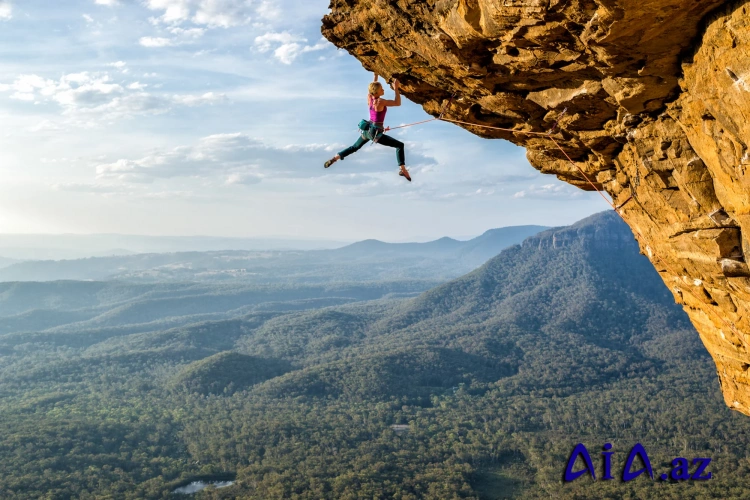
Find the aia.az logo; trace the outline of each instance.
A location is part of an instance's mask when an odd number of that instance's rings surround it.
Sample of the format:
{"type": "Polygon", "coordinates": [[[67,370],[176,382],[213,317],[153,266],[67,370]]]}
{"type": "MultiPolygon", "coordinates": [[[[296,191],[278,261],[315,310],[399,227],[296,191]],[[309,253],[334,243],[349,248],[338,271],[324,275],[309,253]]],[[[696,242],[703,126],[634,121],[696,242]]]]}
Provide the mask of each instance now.
{"type": "MultiPolygon", "coordinates": [[[[693,458],[692,463],[696,468],[691,475],[689,470],[690,466],[688,459],[679,457],[672,460],[672,468],[669,474],[664,473],[659,476],[661,480],[671,479],[675,481],[696,480],[707,480],[712,478],[712,473],[705,470],[711,462],[711,458],[693,458]]],[[[588,472],[595,481],[596,479],[595,469],[590,454],[583,444],[579,442],[574,449],[568,461],[564,476],[564,482],[571,482],[588,472]],[[573,468],[580,456],[583,460],[585,467],[581,470],[573,472],[573,468]]],[[[655,476],[646,451],[642,444],[638,443],[631,449],[622,472],[622,480],[626,482],[634,479],[646,471],[652,480],[655,476]],[[644,467],[633,472],[632,468],[636,457],[640,457],[644,467]]],[[[606,480],[615,479],[612,475],[612,446],[609,442],[603,446],[603,474],[601,479],[606,480]]]]}

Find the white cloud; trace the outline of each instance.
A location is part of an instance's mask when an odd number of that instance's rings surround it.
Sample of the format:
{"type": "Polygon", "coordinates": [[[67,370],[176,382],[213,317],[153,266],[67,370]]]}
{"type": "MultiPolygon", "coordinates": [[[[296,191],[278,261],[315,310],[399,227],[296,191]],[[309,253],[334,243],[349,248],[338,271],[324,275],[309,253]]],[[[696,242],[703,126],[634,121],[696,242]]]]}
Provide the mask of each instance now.
{"type": "Polygon", "coordinates": [[[234,172],[229,174],[226,179],[225,184],[230,185],[251,185],[260,183],[265,175],[257,172],[249,171],[247,172],[234,172]]]}
{"type": "Polygon", "coordinates": [[[558,184],[547,184],[540,186],[532,185],[525,189],[514,193],[513,198],[551,199],[561,199],[580,198],[584,192],[569,185],[561,182],[558,184]]]}
{"type": "Polygon", "coordinates": [[[95,0],[95,4],[99,5],[110,6],[110,7],[115,6],[119,4],[119,0],[95,0]]]}
{"type": "Polygon", "coordinates": [[[109,75],[91,75],[87,72],[71,74],[62,77],[59,82],[53,82],[40,90],[41,95],[52,99],[62,106],[70,109],[97,106],[110,101],[116,96],[123,93],[123,88],[119,84],[111,83],[109,75]]]}
{"type": "Polygon", "coordinates": [[[185,29],[177,27],[173,27],[168,30],[173,36],[169,38],[165,37],[143,37],[138,40],[141,46],[152,48],[157,48],[183,45],[193,43],[205,34],[206,30],[202,28],[195,28],[185,29]]]}
{"type": "Polygon", "coordinates": [[[265,52],[270,51],[274,43],[287,44],[297,42],[304,42],[307,40],[300,36],[289,34],[291,33],[285,31],[280,33],[271,32],[255,37],[255,43],[259,52],[265,52]]]}
{"type": "MultiPolygon", "coordinates": [[[[226,95],[210,92],[199,95],[182,94],[172,95],[160,95],[143,92],[146,85],[135,82],[124,86],[113,81],[108,73],[96,73],[83,72],[64,75],[57,81],[34,75],[21,75],[11,84],[0,84],[0,91],[11,92],[10,98],[27,101],[55,103],[63,109],[63,114],[73,119],[70,124],[91,126],[97,119],[111,120],[147,114],[160,114],[168,112],[173,106],[195,106],[220,102],[226,100],[226,95]]],[[[122,68],[124,63],[118,62],[110,65],[122,68]]]]}
{"type": "Polygon", "coordinates": [[[259,16],[265,19],[274,20],[279,20],[282,16],[282,12],[278,5],[275,2],[267,0],[263,0],[257,8],[256,11],[259,16]]]}
{"type": "Polygon", "coordinates": [[[108,67],[113,67],[117,69],[123,74],[127,74],[129,71],[128,67],[127,69],[127,65],[128,64],[123,61],[118,61],[116,62],[107,64],[108,67]]]}
{"type": "Polygon", "coordinates": [[[195,106],[205,104],[212,104],[226,100],[226,96],[223,94],[217,94],[212,92],[208,92],[201,95],[177,95],[173,96],[173,101],[176,103],[188,106],[195,106]]]}
{"type": "Polygon", "coordinates": [[[168,30],[174,35],[186,38],[199,38],[205,34],[206,29],[200,28],[194,28],[186,29],[177,27],[173,27],[168,30]]]}
{"type": "Polygon", "coordinates": [[[198,51],[194,53],[193,52],[193,57],[199,57],[210,54],[216,52],[216,49],[205,49],[203,50],[198,51]]]}
{"type": "Polygon", "coordinates": [[[146,0],[145,4],[149,9],[162,12],[158,20],[163,23],[170,24],[180,24],[188,21],[198,25],[204,25],[212,28],[217,27],[226,28],[245,24],[251,20],[252,0],[146,0]]]}
{"type": "Polygon", "coordinates": [[[0,20],[8,20],[12,18],[12,12],[13,8],[10,1],[0,1],[0,20]]]}
{"type": "Polygon", "coordinates": [[[314,171],[308,168],[312,162],[311,158],[318,156],[323,159],[331,154],[324,145],[287,146],[280,148],[271,146],[242,133],[212,135],[202,138],[195,146],[182,146],[169,151],[156,153],[136,160],[120,159],[112,163],[97,165],[96,170],[98,179],[116,179],[128,182],[150,182],[158,178],[185,177],[201,177],[222,179],[223,184],[256,184],[266,177],[291,176],[300,176],[307,177],[324,174],[322,166],[316,164],[319,168],[314,171]]]}
{"type": "Polygon", "coordinates": [[[88,23],[94,23],[94,19],[89,15],[87,14],[83,14],[82,16],[86,21],[88,23]]]}
{"type": "Polygon", "coordinates": [[[304,53],[322,50],[330,46],[329,42],[322,38],[314,45],[305,45],[307,39],[303,37],[291,34],[287,31],[278,33],[271,32],[255,37],[255,44],[258,51],[263,52],[267,52],[272,49],[274,45],[278,45],[274,51],[274,56],[280,61],[285,64],[290,64],[300,55],[304,53]]]}
{"type": "Polygon", "coordinates": [[[12,94],[11,94],[10,98],[25,101],[34,101],[35,99],[34,95],[32,94],[20,92],[16,92],[12,94]]]}
{"type": "Polygon", "coordinates": [[[175,41],[176,40],[162,37],[143,37],[139,39],[140,46],[149,47],[155,47],[157,48],[171,46],[175,44],[175,41]]]}
{"type": "Polygon", "coordinates": [[[32,98],[35,91],[46,87],[51,83],[51,80],[47,80],[37,75],[20,75],[13,84],[0,84],[0,91],[14,90],[18,93],[25,94],[31,94],[32,98]]]}
{"type": "Polygon", "coordinates": [[[77,115],[83,117],[87,115],[94,119],[99,118],[111,120],[149,114],[161,114],[170,111],[170,102],[162,97],[142,92],[135,93],[119,96],[106,101],[96,106],[82,107],[74,109],[77,115]]]}

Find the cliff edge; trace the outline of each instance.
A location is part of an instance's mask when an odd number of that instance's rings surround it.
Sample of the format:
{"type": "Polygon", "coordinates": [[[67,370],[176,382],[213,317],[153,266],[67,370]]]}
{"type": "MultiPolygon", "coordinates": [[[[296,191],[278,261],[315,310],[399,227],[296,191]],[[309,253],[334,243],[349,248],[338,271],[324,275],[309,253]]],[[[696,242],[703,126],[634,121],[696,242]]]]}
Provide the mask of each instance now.
{"type": "Polygon", "coordinates": [[[436,117],[445,108],[444,118],[470,123],[461,126],[482,137],[504,139],[525,147],[531,165],[582,189],[601,189],[610,194],[622,217],[629,224],[641,248],[690,317],[715,362],[727,405],[750,416],[750,271],[744,257],[750,252],[750,90],[750,0],[731,2],[717,0],[383,0],[331,0],[330,13],[323,18],[322,34],[360,60],[366,69],[401,81],[403,94],[436,117]],[[552,135],[573,161],[573,165],[549,138],[523,132],[546,132],[559,122],[552,135]],[[476,127],[471,124],[513,129],[505,131],[476,127]]]}

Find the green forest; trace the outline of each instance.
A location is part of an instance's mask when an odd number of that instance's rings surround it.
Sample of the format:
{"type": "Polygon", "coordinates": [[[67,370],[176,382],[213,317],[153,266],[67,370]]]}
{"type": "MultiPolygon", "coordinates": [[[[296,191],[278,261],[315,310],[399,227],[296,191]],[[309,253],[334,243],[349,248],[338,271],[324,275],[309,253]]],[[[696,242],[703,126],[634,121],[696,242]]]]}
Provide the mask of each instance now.
{"type": "Polygon", "coordinates": [[[231,487],[207,487],[192,499],[531,499],[750,498],[750,419],[724,406],[714,366],[694,328],[637,246],[628,227],[613,213],[602,213],[568,227],[543,232],[505,250],[471,273],[440,285],[419,280],[350,282],[321,285],[282,285],[98,282],[0,283],[0,499],[149,499],[188,498],[173,491],[195,480],[232,480],[231,487]],[[710,457],[710,481],[659,479],[677,458],[710,457]],[[590,451],[597,479],[585,475],[569,483],[562,481],[568,458],[578,442],[590,451]],[[641,442],[654,469],[654,480],[644,474],[627,483],[619,479],[630,449],[641,442]],[[603,444],[612,443],[612,480],[601,480],[603,444]]]}

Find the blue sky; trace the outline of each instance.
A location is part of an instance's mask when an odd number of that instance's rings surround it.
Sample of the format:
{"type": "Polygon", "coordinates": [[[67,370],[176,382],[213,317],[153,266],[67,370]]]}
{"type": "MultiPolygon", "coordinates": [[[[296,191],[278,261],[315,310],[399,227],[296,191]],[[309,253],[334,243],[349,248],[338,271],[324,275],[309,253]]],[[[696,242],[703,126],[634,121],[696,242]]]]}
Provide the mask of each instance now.
{"type": "MultiPolygon", "coordinates": [[[[407,162],[414,181],[410,184],[398,175],[393,149],[367,145],[360,152],[324,171],[321,163],[357,138],[356,123],[366,115],[366,87],[372,77],[357,60],[320,37],[320,18],[328,12],[328,0],[76,0],[61,2],[0,0],[0,233],[118,233],[160,235],[273,236],[346,240],[377,238],[390,241],[421,241],[444,236],[469,237],[495,227],[526,224],[563,225],[608,208],[597,194],[583,192],[529,167],[524,150],[503,141],[484,140],[448,123],[432,123],[392,133],[407,144],[407,162]]],[[[408,102],[389,111],[387,122],[392,126],[429,118],[418,105],[408,102]]]]}

